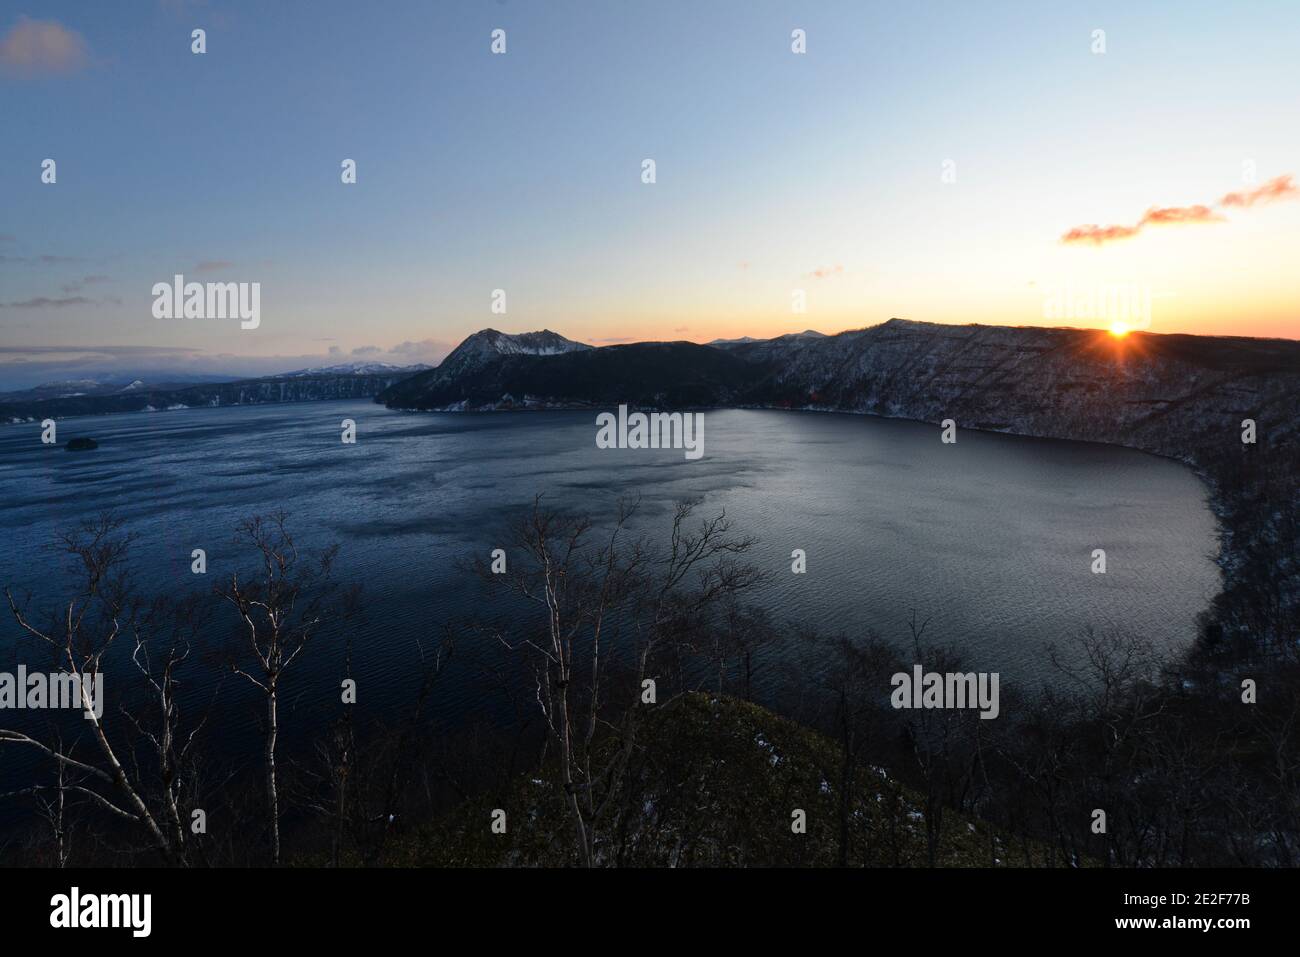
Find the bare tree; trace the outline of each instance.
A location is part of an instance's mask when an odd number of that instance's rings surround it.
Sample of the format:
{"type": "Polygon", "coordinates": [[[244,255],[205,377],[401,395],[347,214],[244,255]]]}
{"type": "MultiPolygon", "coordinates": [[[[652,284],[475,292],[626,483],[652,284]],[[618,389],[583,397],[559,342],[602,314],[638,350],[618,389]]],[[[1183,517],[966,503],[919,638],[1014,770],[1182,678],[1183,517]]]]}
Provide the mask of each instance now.
{"type": "Polygon", "coordinates": [[[739,693],[745,701],[754,700],[754,683],[763,650],[778,640],[780,631],[765,609],[745,606],[739,601],[736,593],[732,593],[722,604],[720,619],[711,630],[711,651],[717,666],[717,691],[723,694],[729,662],[733,662],[738,670],[739,693]]]}
{"type": "Polygon", "coordinates": [[[855,640],[843,634],[828,638],[810,633],[805,636],[828,654],[830,666],[821,680],[828,694],[829,720],[825,722],[833,732],[839,747],[840,764],[836,797],[839,821],[838,850],[840,867],[847,866],[849,862],[851,816],[857,793],[856,782],[862,759],[882,744],[882,712],[890,675],[898,669],[897,653],[874,632],[869,632],[863,640],[855,640]]]}
{"type": "Polygon", "coordinates": [[[81,796],[116,819],[140,827],[167,863],[186,864],[186,841],[180,822],[180,772],[185,768],[198,725],[181,740],[177,674],[189,654],[183,641],[173,641],[162,653],[159,671],[150,664],[151,632],[165,620],[172,621],[174,637],[183,633],[187,607],[161,603],[144,613],[132,599],[123,566],[132,538],[120,531],[121,522],[105,515],[61,536],[57,547],[72,557],[79,580],[77,589],[46,626],[37,626],[7,587],[5,593],[12,616],[24,633],[49,653],[53,668],[78,688],[93,747],[84,758],[58,738],[51,745],[17,730],[0,729],[0,744],[19,744],[35,749],[56,763],[58,782],[48,787],[36,785],[23,790],[34,795],[53,790],[54,798],[44,805],[55,829],[58,858],[66,862],[66,796],[81,796]],[[150,761],[124,761],[119,752],[134,754],[135,742],[120,735],[116,744],[111,740],[103,717],[104,701],[91,690],[103,687],[110,650],[125,631],[136,641],[131,658],[153,696],[159,714],[149,723],[123,705],[126,722],[149,747],[150,761]]]}
{"type": "Polygon", "coordinates": [[[531,661],[535,704],[542,718],[572,826],[578,858],[585,867],[598,863],[596,829],[610,810],[635,743],[638,707],[653,661],[668,647],[676,654],[693,641],[692,629],[706,619],[715,604],[759,579],[757,571],[734,560],[752,545],[752,540],[734,538],[724,514],[688,529],[695,505],[677,503],[665,554],[652,556],[642,541],[626,542],[626,528],[637,508],[636,501],[622,501],[608,531],[597,542],[591,518],[543,508],[539,495],[529,515],[515,526],[513,540],[517,556],[507,574],[496,575],[480,564],[479,573],[492,586],[503,587],[543,611],[544,625],[533,634],[498,628],[493,631],[501,644],[531,661]],[[611,659],[624,668],[627,680],[607,698],[606,692],[617,669],[611,659]]]}
{"type": "Polygon", "coordinates": [[[236,652],[226,662],[232,673],[244,678],[260,690],[264,699],[263,743],[264,775],[272,867],[281,861],[280,813],[276,766],[279,729],[279,705],[283,676],[327,623],[349,616],[354,607],[356,591],[339,595],[330,575],[338,546],[331,546],[313,558],[302,557],[287,527],[287,514],[281,510],[265,516],[254,516],[239,523],[237,541],[251,547],[260,561],[257,571],[243,579],[236,573],[216,591],[238,613],[236,652]]]}
{"type": "MultiPolygon", "coordinates": [[[[419,680],[411,706],[395,724],[380,720],[359,728],[353,714],[354,704],[344,703],[342,714],[331,724],[328,734],[315,744],[315,761],[301,768],[299,803],[329,823],[332,866],[341,866],[346,843],[358,849],[364,866],[382,864],[391,839],[406,813],[407,798],[420,762],[428,758],[427,750],[419,747],[428,727],[424,716],[434,689],[455,652],[452,629],[445,626],[442,638],[430,647],[417,641],[419,680]]],[[[350,676],[350,641],[345,676],[350,676]]]]}
{"type": "MultiPolygon", "coordinates": [[[[979,713],[970,708],[920,708],[908,711],[904,720],[907,742],[924,784],[924,821],[926,830],[928,867],[939,866],[939,852],[947,809],[968,810],[982,763],[979,713]]],[[[941,673],[965,671],[958,653],[952,648],[923,642],[929,619],[919,623],[912,611],[909,625],[916,662],[928,664],[931,670],[941,673]]]]}
{"type": "Polygon", "coordinates": [[[1049,652],[1051,663],[1075,685],[1080,733],[1089,757],[1088,772],[1081,782],[1096,806],[1108,812],[1103,858],[1106,865],[1134,866],[1141,861],[1146,840],[1151,836],[1148,823],[1142,819],[1142,808],[1132,791],[1134,758],[1166,706],[1156,681],[1159,659],[1148,640],[1116,629],[1099,634],[1086,628],[1077,641],[1081,661],[1060,655],[1053,647],[1049,652]]]}

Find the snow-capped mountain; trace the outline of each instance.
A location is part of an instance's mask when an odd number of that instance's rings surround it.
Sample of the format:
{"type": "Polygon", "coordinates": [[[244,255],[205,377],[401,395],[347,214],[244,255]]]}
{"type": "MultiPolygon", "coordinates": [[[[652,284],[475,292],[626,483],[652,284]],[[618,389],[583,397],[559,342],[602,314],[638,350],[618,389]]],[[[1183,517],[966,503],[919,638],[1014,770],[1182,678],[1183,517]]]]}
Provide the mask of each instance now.
{"type": "Polygon", "coordinates": [[[712,340],[707,344],[711,346],[721,346],[742,345],[763,342],[778,342],[795,339],[824,339],[827,335],[812,329],[808,329],[801,332],[788,333],[768,340],[759,339],[754,337],[746,336],[728,339],[721,338],[712,340]]]}
{"type": "MultiPolygon", "coordinates": [[[[1133,333],[1120,340],[1100,330],[937,324],[894,319],[876,326],[825,337],[811,330],[766,340],[736,340],[710,345],[676,342],[590,348],[568,343],[582,352],[564,354],[562,337],[546,332],[542,341],[485,331],[467,339],[436,369],[397,383],[378,398],[393,407],[418,409],[588,406],[614,400],[658,405],[740,405],[861,412],[935,422],[951,417],[962,426],[1130,445],[1182,458],[1215,436],[1231,435],[1243,418],[1300,406],[1300,342],[1281,340],[1133,333]]],[[[1292,435],[1298,426],[1284,415],[1273,428],[1292,435]]]]}
{"type": "Polygon", "coordinates": [[[549,356],[592,349],[591,346],[571,340],[549,330],[512,334],[508,334],[489,328],[475,333],[467,338],[443,360],[437,369],[450,371],[476,365],[482,360],[505,355],[520,355],[549,356]]]}
{"type": "Polygon", "coordinates": [[[283,378],[328,375],[381,375],[411,373],[427,370],[432,367],[426,364],[416,364],[404,366],[381,362],[352,362],[320,367],[307,368],[279,374],[272,378],[283,378]]]}
{"type": "Polygon", "coordinates": [[[514,334],[505,334],[492,329],[485,329],[465,341],[490,343],[495,350],[504,354],[554,355],[569,352],[590,349],[589,345],[571,340],[549,330],[514,334]]]}
{"type": "Polygon", "coordinates": [[[514,334],[508,334],[489,328],[473,334],[460,343],[436,368],[417,374],[392,388],[403,388],[403,395],[415,400],[424,395],[444,395],[447,389],[468,381],[481,371],[497,367],[502,361],[513,358],[551,358],[593,351],[591,346],[571,340],[549,330],[514,334]]]}

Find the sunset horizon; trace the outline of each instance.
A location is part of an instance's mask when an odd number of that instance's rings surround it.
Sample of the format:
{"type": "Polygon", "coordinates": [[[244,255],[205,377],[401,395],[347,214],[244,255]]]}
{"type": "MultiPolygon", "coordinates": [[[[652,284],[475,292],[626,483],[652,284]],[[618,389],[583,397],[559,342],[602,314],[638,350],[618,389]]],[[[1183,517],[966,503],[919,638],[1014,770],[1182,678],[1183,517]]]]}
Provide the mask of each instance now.
{"type": "Polygon", "coordinates": [[[13,939],[66,930],[183,945],[370,949],[448,926],[503,947],[645,938],[695,924],[755,930],[842,911],[931,950],[1114,937],[1149,930],[1286,932],[1300,848],[1300,0],[706,0],[132,0],[0,3],[0,692],[0,873],[15,875],[0,907],[13,939]],[[762,884],[768,912],[720,922],[717,893],[762,884]],[[653,870],[687,920],[662,919],[633,885],[653,870]]]}
{"type": "Polygon", "coordinates": [[[296,8],[168,3],[123,9],[60,2],[0,19],[0,78],[10,131],[25,147],[0,156],[6,215],[0,236],[0,390],[133,367],[247,376],[346,361],[433,364],[477,329],[554,330],[590,344],[777,336],[810,327],[832,334],[897,318],[962,325],[1053,326],[1300,339],[1300,293],[1288,271],[1300,248],[1300,135],[1295,124],[1254,122],[1261,111],[1295,112],[1294,20],[1261,36],[1252,26],[1285,6],[1260,2],[1234,12],[1169,21],[1119,4],[1097,4],[1086,15],[1016,5],[977,12],[961,4],[887,13],[851,3],[759,8],[739,20],[722,4],[679,21],[658,11],[621,14],[562,4],[547,12],[507,5],[395,9],[391,17],[352,24],[343,5],[313,5],[317,35],[301,39],[296,8]],[[259,283],[265,320],[255,330],[152,316],[150,289],[178,273],[193,281],[259,283]],[[1096,305],[1118,296],[1141,313],[1117,318],[1096,305]],[[190,33],[203,20],[204,53],[193,55],[190,33]],[[492,52],[493,29],[509,36],[507,56],[492,52]],[[177,117],[195,118],[192,133],[170,131],[177,117]],[[1221,63],[1211,86],[1198,62],[1221,63]],[[578,77],[594,70],[608,81],[593,87],[578,77]]]}

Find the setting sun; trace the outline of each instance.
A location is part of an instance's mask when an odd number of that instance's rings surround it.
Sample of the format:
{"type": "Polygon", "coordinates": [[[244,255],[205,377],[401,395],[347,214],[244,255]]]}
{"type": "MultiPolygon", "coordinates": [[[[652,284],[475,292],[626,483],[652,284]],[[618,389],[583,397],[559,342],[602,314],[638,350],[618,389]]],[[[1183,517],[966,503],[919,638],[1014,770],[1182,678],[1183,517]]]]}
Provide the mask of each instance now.
{"type": "Polygon", "coordinates": [[[1112,323],[1109,329],[1110,334],[1118,338],[1124,338],[1130,331],[1130,327],[1125,322],[1117,321],[1112,323]]]}

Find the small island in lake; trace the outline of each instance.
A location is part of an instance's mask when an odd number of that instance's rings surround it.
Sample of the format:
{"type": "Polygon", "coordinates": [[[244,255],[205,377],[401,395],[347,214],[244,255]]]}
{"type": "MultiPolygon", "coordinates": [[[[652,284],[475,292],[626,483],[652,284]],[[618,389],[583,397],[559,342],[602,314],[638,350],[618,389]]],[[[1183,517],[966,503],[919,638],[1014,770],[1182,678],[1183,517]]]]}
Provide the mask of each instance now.
{"type": "Polygon", "coordinates": [[[69,440],[66,445],[67,451],[79,451],[96,449],[99,445],[94,439],[87,437],[77,437],[69,440]]]}

